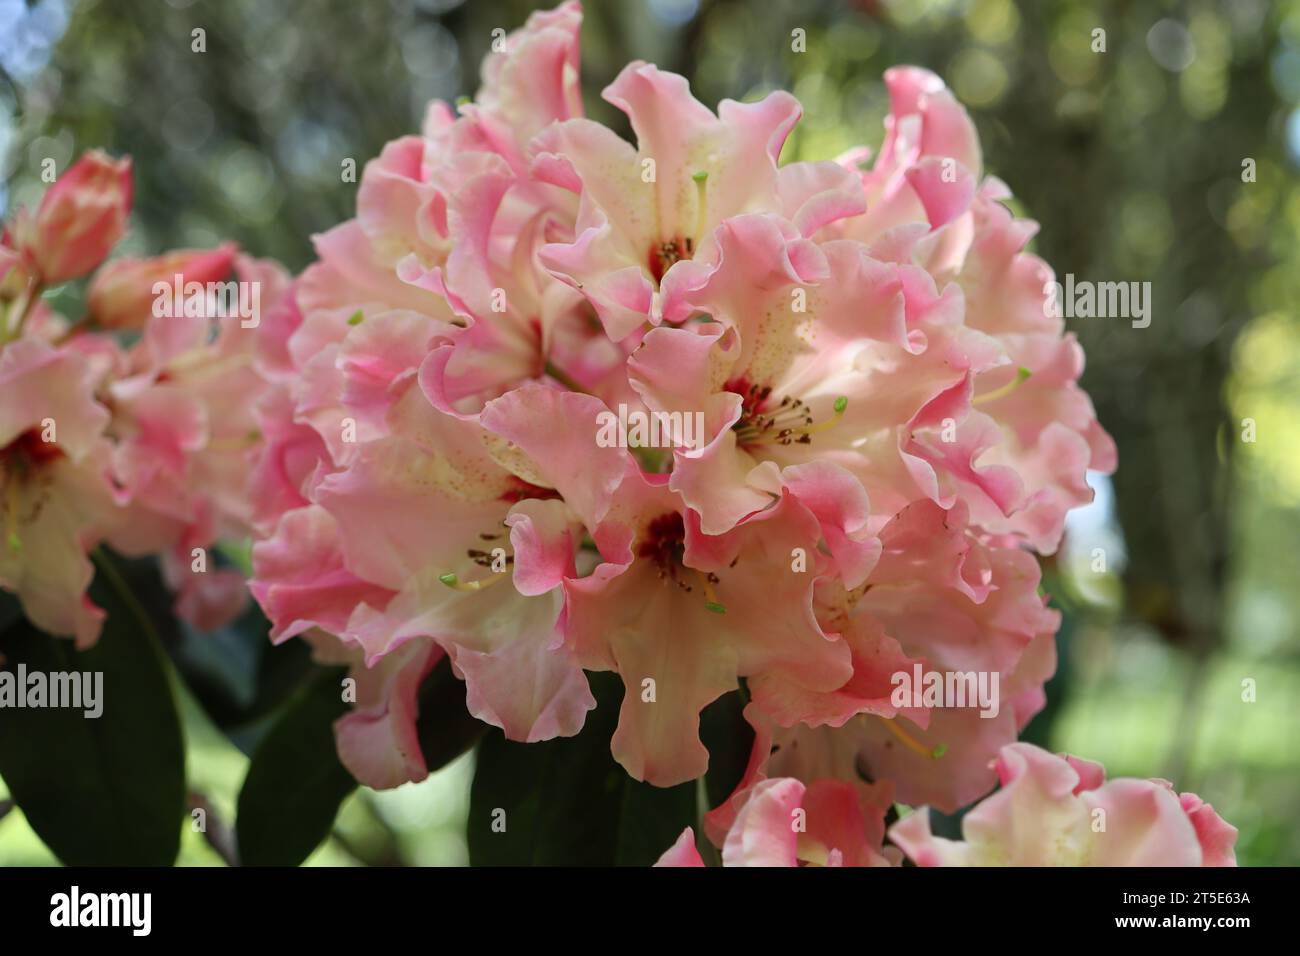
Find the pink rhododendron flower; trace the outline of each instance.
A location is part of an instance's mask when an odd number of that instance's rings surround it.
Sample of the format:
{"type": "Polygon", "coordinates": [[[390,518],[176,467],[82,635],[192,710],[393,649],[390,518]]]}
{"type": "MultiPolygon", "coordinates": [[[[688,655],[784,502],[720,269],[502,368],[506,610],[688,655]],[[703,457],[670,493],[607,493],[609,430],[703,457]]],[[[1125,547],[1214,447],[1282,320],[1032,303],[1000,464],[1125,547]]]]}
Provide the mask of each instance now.
{"type": "Polygon", "coordinates": [[[919,866],[1236,866],[1234,847],[1237,831],[1192,793],[1178,795],[1168,781],[1122,778],[1106,782],[1102,766],[1076,757],[1054,755],[1028,744],[1018,742],[1004,747],[995,764],[1001,788],[969,811],[962,820],[963,841],[933,837],[924,808],[892,825],[888,836],[919,866]]]}
{"type": "Polygon", "coordinates": [[[620,342],[648,320],[657,324],[667,311],[659,293],[698,283],[719,255],[714,229],[729,217],[758,210],[787,215],[801,232],[811,233],[831,219],[861,211],[861,201],[849,190],[847,177],[801,164],[778,170],[777,161],[783,142],[801,113],[796,99],[780,91],[753,105],[724,100],[716,116],[691,96],[686,79],[634,61],[604,92],[604,97],[627,114],[639,143],[635,149],[602,125],[578,118],[549,127],[536,138],[533,172],[538,178],[579,194],[579,203],[572,241],[548,243],[539,254],[544,265],[584,292],[613,340],[620,342]],[[826,192],[843,191],[835,202],[824,201],[826,192]],[[704,268],[674,268],[690,261],[704,268]]]}
{"type": "MultiPolygon", "coordinates": [[[[880,804],[878,791],[837,780],[820,780],[808,786],[796,778],[767,779],[753,788],[722,843],[723,866],[771,867],[776,866],[890,866],[898,863],[900,853],[894,848],[882,848],[886,804],[880,804]]],[[[695,846],[693,831],[688,828],[674,845],[662,855],[656,866],[704,866],[703,861],[695,846]]]]}
{"type": "Polygon", "coordinates": [[[119,503],[110,479],[112,446],[104,435],[110,413],[95,400],[92,364],[70,349],[56,349],[36,339],[21,339],[0,347],[0,530],[0,587],[17,594],[26,615],[36,626],[52,634],[74,637],[81,648],[95,643],[104,615],[84,594],[94,572],[86,553],[120,524],[119,503]]]}
{"type": "Polygon", "coordinates": [[[1025,551],[987,548],[971,534],[960,505],[945,513],[930,501],[919,501],[902,512],[880,533],[882,553],[868,579],[872,584],[857,598],[837,583],[819,588],[818,619],[837,632],[851,654],[853,676],[829,692],[813,692],[785,671],[751,676],[749,719],[757,730],[750,767],[734,795],[711,815],[710,832],[716,834],[757,781],[782,772],[781,765],[797,750],[803,760],[818,760],[844,777],[891,781],[901,802],[912,804],[927,803],[951,812],[988,792],[996,781],[990,763],[1043,706],[1042,685],[1055,669],[1054,637],[1059,614],[1044,607],[1036,562],[1025,551]],[[895,699],[896,675],[914,672],[983,674],[995,689],[990,706],[929,706],[895,699]],[[769,756],[774,747],[785,757],[769,756]]]}

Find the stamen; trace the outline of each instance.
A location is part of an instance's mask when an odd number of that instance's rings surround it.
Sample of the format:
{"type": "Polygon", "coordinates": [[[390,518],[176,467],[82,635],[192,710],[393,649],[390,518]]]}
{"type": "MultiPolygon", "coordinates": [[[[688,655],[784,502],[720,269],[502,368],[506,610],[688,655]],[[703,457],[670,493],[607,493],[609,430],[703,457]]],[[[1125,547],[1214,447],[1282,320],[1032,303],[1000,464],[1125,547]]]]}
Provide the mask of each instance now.
{"type": "Polygon", "coordinates": [[[813,435],[834,427],[843,416],[848,404],[848,396],[840,396],[833,402],[833,415],[821,422],[815,422],[806,403],[801,400],[786,396],[772,413],[756,413],[735,425],[738,441],[743,445],[755,445],[765,443],[787,445],[796,443],[811,444],[813,435]]]}
{"type": "Polygon", "coordinates": [[[711,572],[707,573],[697,572],[702,580],[702,588],[705,598],[705,608],[715,614],[726,614],[726,609],[724,605],[718,602],[714,586],[719,580],[716,574],[711,572]]]}
{"type": "Polygon", "coordinates": [[[439,581],[451,589],[463,592],[477,592],[496,584],[508,577],[506,573],[494,573],[489,578],[467,582],[461,582],[455,573],[449,572],[439,576],[439,581]]]}
{"type": "Polygon", "coordinates": [[[1031,371],[1024,367],[1020,367],[1015,378],[1006,384],[992,391],[976,397],[972,401],[972,405],[982,405],[1005,397],[1013,392],[1032,375],[1031,371]]]}
{"type": "Polygon", "coordinates": [[[820,423],[797,430],[802,434],[809,435],[834,427],[843,416],[848,404],[848,396],[838,396],[833,405],[833,416],[820,423]]]}
{"type": "Polygon", "coordinates": [[[946,744],[940,744],[932,748],[928,748],[897,725],[897,718],[893,719],[880,718],[889,730],[909,749],[922,756],[937,760],[945,755],[948,748],[946,744]]]}
{"type": "Polygon", "coordinates": [[[239,451],[249,448],[261,440],[261,433],[257,430],[253,430],[242,436],[210,440],[207,444],[205,450],[221,452],[232,451],[239,451]]]}

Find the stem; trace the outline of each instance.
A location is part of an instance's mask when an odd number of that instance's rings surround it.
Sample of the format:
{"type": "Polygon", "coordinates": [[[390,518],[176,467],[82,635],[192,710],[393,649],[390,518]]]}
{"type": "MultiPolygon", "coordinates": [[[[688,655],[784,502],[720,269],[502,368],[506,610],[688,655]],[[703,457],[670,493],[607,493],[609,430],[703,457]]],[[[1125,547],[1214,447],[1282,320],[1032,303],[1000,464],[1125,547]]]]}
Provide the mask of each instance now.
{"type": "Polygon", "coordinates": [[[0,343],[7,342],[19,337],[23,326],[31,310],[33,304],[39,296],[42,290],[42,284],[35,275],[29,278],[22,302],[22,307],[14,327],[6,332],[0,343]]]}
{"type": "Polygon", "coordinates": [[[407,863],[392,845],[385,845],[378,854],[369,852],[336,827],[331,830],[330,837],[338,846],[344,852],[365,866],[374,867],[405,867],[407,863]]]}
{"type": "Polygon", "coordinates": [[[96,546],[91,553],[93,562],[135,617],[147,636],[155,646],[158,653],[164,653],[160,637],[148,613],[139,602],[131,588],[123,578],[102,546],[96,546]]]}

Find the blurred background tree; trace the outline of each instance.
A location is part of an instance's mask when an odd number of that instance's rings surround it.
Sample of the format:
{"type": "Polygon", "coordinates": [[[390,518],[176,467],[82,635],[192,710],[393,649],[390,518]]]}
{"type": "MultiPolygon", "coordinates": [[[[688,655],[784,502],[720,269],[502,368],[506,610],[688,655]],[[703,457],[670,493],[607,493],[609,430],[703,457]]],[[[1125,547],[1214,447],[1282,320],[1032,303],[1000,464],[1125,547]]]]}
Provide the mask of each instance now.
{"type": "MultiPolygon", "coordinates": [[[[1089,356],[1084,383],[1120,448],[1120,471],[1097,481],[1098,502],[1073,517],[1065,548],[1048,566],[1046,585],[1067,615],[1049,707],[1028,730],[1035,741],[1102,760],[1112,775],[1167,776],[1210,801],[1241,830],[1241,862],[1300,864],[1300,561],[1300,294],[1300,0],[1143,0],[1139,2],[1072,0],[590,0],[581,55],[588,110],[627,133],[626,122],[598,94],[628,59],[645,59],[686,75],[705,104],[790,88],[806,111],[784,158],[828,158],[860,143],[878,145],[888,100],[880,76],[892,64],[915,63],[939,72],[969,107],[983,139],[986,169],[1012,186],[1016,211],[1043,224],[1034,246],[1063,277],[1152,283],[1152,324],[1139,330],[1123,319],[1069,319],[1089,356]],[[804,53],[791,48],[793,30],[805,31],[804,53]]],[[[0,0],[0,210],[39,199],[41,161],[53,157],[59,170],[93,145],[136,156],[136,203],[129,252],[234,241],[298,270],[311,259],[310,236],[352,215],[356,186],[340,174],[349,158],[360,168],[388,140],[418,129],[427,101],[472,95],[494,28],[514,29],[537,4],[512,0],[391,0],[367,3],[239,0],[0,0]]],[[[317,861],[463,862],[466,760],[417,787],[354,797],[317,861]]],[[[227,814],[244,771],[241,755],[191,705],[192,777],[227,814]]],[[[50,859],[19,820],[0,822],[0,862],[50,859]]],[[[197,839],[184,852],[190,862],[216,861],[197,839]]]]}

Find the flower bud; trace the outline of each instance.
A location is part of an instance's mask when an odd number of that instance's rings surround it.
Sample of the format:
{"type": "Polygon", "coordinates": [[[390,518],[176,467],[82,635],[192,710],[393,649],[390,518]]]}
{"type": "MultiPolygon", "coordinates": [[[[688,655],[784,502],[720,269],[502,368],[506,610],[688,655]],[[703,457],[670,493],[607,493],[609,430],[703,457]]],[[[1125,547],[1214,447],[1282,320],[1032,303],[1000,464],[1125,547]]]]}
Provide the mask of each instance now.
{"type": "Polygon", "coordinates": [[[169,289],[191,282],[206,283],[226,280],[232,270],[235,248],[231,243],[211,250],[177,250],[160,256],[147,258],[122,258],[109,263],[95,277],[88,292],[88,310],[93,321],[103,328],[137,330],[144,326],[153,313],[153,304],[157,296],[155,288],[158,283],[165,283],[169,289]]]}
{"type": "Polygon", "coordinates": [[[45,285],[59,283],[85,274],[97,267],[124,233],[131,205],[133,189],[130,158],[115,160],[96,149],[88,153],[75,164],[48,190],[26,232],[24,249],[45,285]]]}

